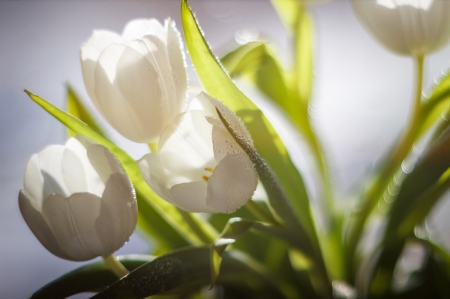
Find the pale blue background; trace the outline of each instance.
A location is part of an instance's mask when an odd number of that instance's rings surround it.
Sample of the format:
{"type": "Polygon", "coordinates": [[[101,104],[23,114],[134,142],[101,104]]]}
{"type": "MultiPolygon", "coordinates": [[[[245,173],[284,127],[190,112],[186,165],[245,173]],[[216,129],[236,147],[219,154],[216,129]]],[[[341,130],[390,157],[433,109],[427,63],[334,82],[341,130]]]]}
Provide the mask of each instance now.
{"type": "MultiPolygon", "coordinates": [[[[173,0],[153,1],[0,1],[0,298],[25,298],[35,290],[81,264],[58,259],[42,247],[23,221],[18,208],[17,195],[21,186],[25,166],[30,156],[49,144],[64,143],[66,131],[61,125],[30,100],[22,90],[26,88],[60,107],[64,106],[65,82],[70,82],[84,99],[88,99],[82,80],[78,51],[81,44],[88,39],[93,29],[108,29],[119,32],[128,20],[140,17],[155,17],[161,21],[169,15],[179,24],[179,1],[173,0]]],[[[412,64],[409,58],[396,56],[383,48],[368,35],[356,20],[348,1],[342,0],[311,8],[316,33],[315,88],[311,110],[317,130],[326,146],[337,191],[341,198],[347,198],[352,190],[358,190],[358,179],[369,171],[376,160],[397,136],[406,119],[412,88],[412,64]]],[[[286,52],[289,48],[288,39],[269,1],[198,1],[190,1],[213,49],[220,55],[233,47],[233,38],[236,31],[245,28],[259,29],[260,35],[274,41],[275,48],[282,53],[284,63],[290,63],[286,52]]],[[[426,71],[428,87],[436,75],[449,65],[450,51],[449,47],[429,57],[426,71]]],[[[312,193],[316,195],[307,154],[293,146],[293,156],[304,171],[312,193]]],[[[119,253],[146,253],[151,247],[135,233],[129,242],[119,253]]],[[[145,146],[133,144],[114,134],[115,138],[138,159],[146,152],[145,146]]],[[[294,145],[299,138],[282,133],[294,145]]],[[[443,231],[450,226],[444,221],[436,230],[443,231]]],[[[192,85],[197,84],[191,68],[190,73],[192,85]]],[[[257,97],[255,92],[243,85],[244,90],[257,97]]],[[[445,209],[441,209],[440,218],[445,218],[445,209]]]]}

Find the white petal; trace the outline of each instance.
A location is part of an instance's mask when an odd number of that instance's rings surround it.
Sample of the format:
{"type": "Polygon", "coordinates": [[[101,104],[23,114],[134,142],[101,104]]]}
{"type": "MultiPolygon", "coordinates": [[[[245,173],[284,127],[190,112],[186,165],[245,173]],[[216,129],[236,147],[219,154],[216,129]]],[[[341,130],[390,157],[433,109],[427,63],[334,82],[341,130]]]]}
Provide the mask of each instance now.
{"type": "Polygon", "coordinates": [[[108,181],[104,192],[99,216],[95,223],[96,230],[103,247],[103,251],[102,255],[107,255],[111,254],[120,248],[127,242],[134,231],[137,223],[138,211],[135,193],[134,189],[129,179],[125,174],[119,173],[114,173],[108,181]]]}
{"type": "Polygon", "coordinates": [[[64,196],[69,196],[69,192],[65,185],[62,169],[62,160],[65,149],[65,147],[60,145],[53,145],[44,149],[39,153],[32,156],[27,165],[24,178],[24,192],[31,201],[34,207],[40,212],[43,199],[54,193],[60,194],[64,196]]]}
{"type": "MultiPolygon", "coordinates": [[[[226,156],[232,154],[246,154],[243,150],[237,143],[227,130],[223,126],[213,126],[212,136],[214,153],[215,158],[218,163],[226,156]]],[[[218,121],[215,118],[214,121],[218,121]]]]}
{"type": "Polygon", "coordinates": [[[120,45],[114,45],[107,48],[100,57],[96,69],[96,95],[101,108],[100,110],[113,127],[126,137],[132,140],[140,142],[149,142],[157,138],[162,129],[163,122],[159,107],[161,103],[161,90],[158,81],[154,79],[158,76],[154,68],[148,60],[134,49],[120,45]]]}
{"type": "Polygon", "coordinates": [[[125,27],[122,35],[125,43],[129,43],[134,40],[138,39],[142,39],[145,35],[153,35],[159,38],[160,40],[165,41],[166,39],[166,31],[162,25],[158,20],[154,19],[136,19],[128,22],[125,27]]]}
{"type": "Polygon", "coordinates": [[[245,138],[246,142],[253,146],[253,141],[250,134],[246,128],[244,124],[240,118],[225,105],[217,100],[204,93],[204,94],[209,100],[212,105],[220,112],[222,116],[240,137],[245,138]]]}
{"type": "Polygon", "coordinates": [[[252,197],[257,185],[257,174],[250,160],[247,155],[228,155],[218,164],[208,182],[208,192],[206,202],[209,207],[223,213],[232,213],[252,197]]]}
{"type": "MultiPolygon", "coordinates": [[[[157,111],[158,117],[153,119],[163,123],[159,124],[154,123],[149,125],[158,127],[159,134],[163,127],[170,123],[177,114],[181,112],[186,103],[184,97],[177,97],[175,84],[172,77],[172,72],[167,52],[165,43],[154,36],[148,35],[141,40],[137,40],[131,43],[129,46],[137,51],[146,58],[156,72],[153,78],[151,78],[155,85],[154,90],[146,90],[144,94],[148,94],[157,89],[157,98],[148,98],[149,101],[155,101],[151,108],[151,111],[157,111]]],[[[136,94],[136,87],[125,80],[123,85],[120,85],[122,93],[126,99],[142,98],[142,94],[136,94]]]]}
{"type": "Polygon", "coordinates": [[[89,192],[101,197],[105,188],[105,184],[95,170],[91,164],[87,155],[87,148],[91,145],[95,144],[92,140],[82,135],[77,135],[74,137],[69,139],[66,143],[66,147],[74,152],[78,157],[83,165],[84,171],[85,180],[87,183],[87,189],[83,191],[89,192]]]}
{"type": "Polygon", "coordinates": [[[196,182],[186,183],[180,184],[173,186],[170,190],[170,194],[173,201],[175,205],[184,210],[190,212],[203,212],[212,213],[217,211],[214,208],[206,205],[207,183],[202,181],[198,181],[196,182]]]}
{"type": "Polygon", "coordinates": [[[168,179],[167,173],[163,167],[162,167],[160,158],[158,153],[151,153],[144,155],[141,159],[137,161],[139,167],[142,175],[144,179],[151,188],[152,186],[152,181],[156,180],[160,183],[164,184],[168,179]]]}
{"type": "Polygon", "coordinates": [[[425,0],[414,1],[382,0],[378,1],[352,1],[353,8],[360,19],[370,30],[380,42],[395,52],[406,55],[415,54],[423,54],[432,52],[443,46],[450,39],[450,29],[446,25],[450,24],[448,18],[444,17],[450,13],[450,5],[448,1],[425,0]]]}
{"type": "Polygon", "coordinates": [[[99,56],[103,50],[109,46],[114,43],[122,43],[122,38],[115,33],[107,31],[94,31],[91,37],[86,44],[83,45],[80,52],[83,77],[86,88],[89,95],[96,106],[98,106],[97,101],[95,94],[95,67],[97,63],[99,56]]]}
{"type": "Polygon", "coordinates": [[[105,184],[109,180],[111,175],[115,173],[126,174],[126,173],[121,164],[118,160],[107,148],[99,144],[95,144],[88,147],[87,151],[87,155],[90,162],[93,167],[100,178],[105,184]]]}
{"type": "Polygon", "coordinates": [[[87,192],[88,190],[86,176],[86,174],[82,160],[70,149],[66,148],[63,154],[62,163],[61,167],[65,184],[69,192],[69,194],[73,194],[79,192],[87,192]]]}
{"type": "Polygon", "coordinates": [[[137,162],[143,177],[146,182],[155,193],[165,200],[173,204],[174,204],[171,197],[168,186],[168,180],[173,176],[168,176],[166,170],[162,167],[160,158],[158,153],[150,153],[143,157],[137,162]]]}
{"type": "Polygon", "coordinates": [[[88,260],[103,254],[103,248],[96,231],[95,226],[95,222],[100,213],[101,198],[95,195],[88,193],[77,193],[67,198],[57,195],[51,195],[44,201],[43,208],[43,216],[51,228],[61,248],[70,258],[70,260],[79,261],[88,260]]]}
{"type": "MultiPolygon", "coordinates": [[[[194,165],[201,166],[208,163],[213,159],[212,150],[212,138],[211,134],[212,130],[212,126],[205,120],[205,111],[190,111],[185,113],[179,114],[171,125],[166,127],[161,136],[159,143],[159,150],[161,153],[166,150],[172,150],[176,149],[178,154],[184,159],[194,165]]],[[[166,160],[162,162],[165,164],[166,160]]]]}
{"type": "Polygon", "coordinates": [[[176,28],[175,23],[169,19],[170,20],[166,20],[167,36],[167,50],[170,63],[172,71],[172,81],[176,88],[176,95],[177,99],[183,99],[183,104],[187,96],[188,82],[187,72],[184,52],[182,39],[180,34],[176,28]]]}
{"type": "MultiPolygon", "coordinates": [[[[94,30],[91,37],[90,38],[82,47],[82,53],[84,48],[88,47],[94,50],[99,54],[109,46],[115,43],[122,43],[122,37],[115,33],[110,31],[104,30],[94,30]]],[[[82,56],[82,60],[84,60],[83,55],[82,56]]]]}
{"type": "Polygon", "coordinates": [[[19,204],[20,210],[24,219],[32,232],[45,248],[53,254],[61,258],[66,259],[70,259],[70,257],[62,250],[51,229],[43,217],[40,211],[36,210],[31,201],[25,194],[22,189],[19,194],[19,204]]]}

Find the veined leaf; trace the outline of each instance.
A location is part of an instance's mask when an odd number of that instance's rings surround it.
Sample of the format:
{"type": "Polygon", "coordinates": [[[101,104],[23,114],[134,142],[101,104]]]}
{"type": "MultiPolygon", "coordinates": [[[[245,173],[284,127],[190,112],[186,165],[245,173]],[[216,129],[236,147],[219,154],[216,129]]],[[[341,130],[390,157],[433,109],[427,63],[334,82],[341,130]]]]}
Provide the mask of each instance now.
{"type": "MultiPolygon", "coordinates": [[[[67,93],[67,112],[85,123],[91,128],[98,133],[104,136],[103,130],[101,130],[97,122],[93,118],[83,103],[70,85],[66,85],[67,93]]],[[[69,129],[69,136],[73,136],[77,134],[69,129]]]]}
{"type": "MultiPolygon", "coordinates": [[[[83,292],[97,292],[103,289],[117,281],[117,277],[107,266],[102,260],[88,265],[83,266],[66,274],[46,285],[32,295],[30,299],[66,298],[66,297],[83,292]]],[[[144,255],[125,255],[123,256],[118,256],[119,261],[129,270],[132,271],[144,264],[153,261],[156,257],[144,255]]]]}
{"type": "MultiPolygon", "coordinates": [[[[132,272],[127,276],[118,281],[107,289],[92,298],[97,299],[133,298],[138,299],[170,291],[180,286],[193,286],[198,287],[206,285],[210,282],[210,247],[198,247],[196,248],[186,248],[169,253],[156,259],[152,262],[148,263],[132,272]]],[[[271,277],[260,265],[246,256],[239,253],[230,251],[225,253],[221,276],[218,282],[223,286],[237,288],[245,294],[245,298],[287,298],[279,289],[278,282],[271,277]]]]}
{"type": "Polygon", "coordinates": [[[289,239],[287,231],[280,227],[275,227],[272,225],[256,221],[249,220],[236,217],[229,220],[221,233],[211,246],[211,287],[214,286],[219,275],[223,255],[227,246],[233,244],[238,239],[245,235],[248,231],[253,230],[271,236],[277,237],[289,242],[289,239]]]}
{"type": "MultiPolygon", "coordinates": [[[[56,107],[38,96],[33,94],[26,90],[31,99],[74,132],[81,134],[108,148],[121,162],[132,182],[136,190],[139,208],[139,213],[138,224],[142,227],[154,237],[162,244],[166,244],[165,249],[167,250],[177,248],[191,244],[202,244],[201,239],[191,231],[190,227],[185,222],[175,206],[163,200],[151,190],[144,180],[135,161],[125,152],[119,147],[92,129],[86,124],[56,107]]],[[[217,234],[210,224],[200,218],[196,215],[192,215],[192,219],[204,230],[204,234],[210,236],[211,242],[216,238],[217,234]]]]}
{"type": "Polygon", "coordinates": [[[200,28],[192,12],[188,6],[187,1],[182,0],[182,22],[188,51],[197,73],[206,91],[213,97],[223,102],[240,116],[247,128],[250,132],[258,150],[276,174],[282,185],[292,202],[296,212],[299,216],[308,234],[318,247],[317,237],[314,223],[312,219],[309,201],[303,179],[291,160],[283,143],[271,124],[262,113],[235,85],[212,52],[204,38],[200,28]]]}

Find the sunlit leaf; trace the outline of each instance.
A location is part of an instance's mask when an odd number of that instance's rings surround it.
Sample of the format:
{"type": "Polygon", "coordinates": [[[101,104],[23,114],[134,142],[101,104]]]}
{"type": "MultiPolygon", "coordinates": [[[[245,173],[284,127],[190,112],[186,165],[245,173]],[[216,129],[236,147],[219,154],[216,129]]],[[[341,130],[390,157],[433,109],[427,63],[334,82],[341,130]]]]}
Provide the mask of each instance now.
{"type": "MultiPolygon", "coordinates": [[[[81,267],[66,274],[46,285],[32,295],[31,299],[64,298],[83,292],[97,292],[104,289],[118,280],[116,276],[111,271],[103,261],[99,261],[81,267]]],[[[154,260],[156,257],[143,255],[126,255],[117,257],[120,261],[128,270],[132,271],[144,264],[154,260]]]]}
{"type": "Polygon", "coordinates": [[[307,234],[305,229],[299,221],[290,204],[276,177],[269,167],[254,148],[241,136],[233,129],[217,108],[218,116],[228,131],[239,145],[249,157],[258,173],[261,182],[266,190],[269,202],[272,207],[279,217],[283,222],[289,233],[287,239],[290,244],[303,252],[314,264],[311,271],[314,280],[325,295],[331,292],[327,270],[322,256],[318,248],[315,248],[313,243],[307,234]]]}
{"type": "Polygon", "coordinates": [[[311,214],[310,206],[308,197],[302,177],[292,162],[283,143],[271,124],[258,108],[239,90],[230,78],[211,50],[206,42],[194,16],[185,0],[182,3],[182,22],[188,51],[198,76],[207,92],[213,97],[218,99],[223,102],[240,116],[246,125],[251,134],[257,149],[274,171],[292,202],[296,212],[299,216],[307,232],[311,237],[314,243],[318,246],[317,236],[311,214]]]}
{"type": "MultiPolygon", "coordinates": [[[[73,89],[70,85],[66,85],[67,93],[67,112],[85,123],[91,128],[95,131],[104,136],[103,130],[101,130],[98,124],[91,115],[88,110],[73,89]]],[[[76,133],[70,130],[69,131],[70,136],[76,135],[76,133]]]]}
{"type": "MultiPolygon", "coordinates": [[[[165,244],[164,249],[168,250],[181,247],[190,244],[203,244],[202,240],[195,234],[191,230],[178,211],[176,207],[163,200],[150,189],[144,180],[135,161],[125,152],[119,147],[89,127],[89,126],[78,119],[66,113],[38,96],[26,91],[30,98],[74,132],[81,134],[108,148],[121,162],[135,187],[138,200],[139,212],[138,225],[141,227],[153,237],[157,239],[160,245],[165,244]]],[[[212,242],[217,235],[214,229],[205,221],[196,215],[191,215],[193,220],[203,229],[204,234],[209,236],[212,242]]]]}
{"type": "Polygon", "coordinates": [[[287,111],[292,101],[287,81],[286,80],[284,71],[278,60],[267,43],[256,41],[240,46],[220,59],[222,63],[232,77],[239,76],[244,76],[247,78],[272,101],[287,111]]]}
{"type": "MultiPolygon", "coordinates": [[[[210,281],[210,247],[200,247],[198,248],[186,248],[169,253],[139,268],[109,287],[109,288],[93,297],[96,299],[135,298],[137,299],[170,291],[180,286],[193,285],[199,287],[208,285],[210,281]]],[[[236,252],[229,251],[224,254],[224,260],[220,277],[218,283],[223,286],[228,287],[228,286],[240,289],[246,295],[242,298],[287,298],[279,289],[278,282],[274,279],[259,265],[244,255],[236,252]]]]}

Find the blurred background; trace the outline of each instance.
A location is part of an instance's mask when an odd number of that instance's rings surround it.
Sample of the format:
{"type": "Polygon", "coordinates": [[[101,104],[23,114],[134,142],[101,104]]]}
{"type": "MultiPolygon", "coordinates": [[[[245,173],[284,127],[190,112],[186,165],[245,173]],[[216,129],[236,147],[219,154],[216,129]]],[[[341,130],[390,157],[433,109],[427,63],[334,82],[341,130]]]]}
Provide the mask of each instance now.
{"type": "MultiPolygon", "coordinates": [[[[19,211],[17,196],[22,185],[25,166],[30,156],[50,144],[64,143],[67,135],[66,129],[27,97],[22,90],[26,88],[61,108],[65,108],[66,84],[70,83],[87,105],[92,108],[83,83],[79,58],[79,46],[90,37],[93,29],[105,29],[120,32],[128,20],[135,18],[156,18],[162,22],[167,17],[174,19],[180,31],[180,0],[106,1],[0,1],[0,298],[25,298],[40,287],[81,264],[60,259],[47,252],[27,227],[19,211]]],[[[411,59],[390,53],[369,36],[354,15],[349,0],[336,0],[326,4],[311,6],[309,10],[313,19],[315,39],[315,78],[312,104],[310,110],[316,130],[325,148],[335,187],[341,200],[354,197],[361,187],[360,182],[399,134],[408,114],[413,79],[411,59]]],[[[285,65],[291,63],[289,39],[269,0],[240,1],[236,0],[191,0],[190,4],[195,13],[213,50],[220,56],[238,45],[236,40],[241,41],[244,30],[272,42],[285,65]]],[[[301,146],[301,138],[288,130],[281,133],[290,145],[293,158],[302,170],[312,193],[316,193],[311,167],[308,163],[308,155],[301,146]]],[[[450,66],[450,46],[428,57],[426,67],[426,87],[432,87],[433,81],[450,66]]],[[[444,232],[450,230],[450,220],[445,220],[449,205],[442,201],[434,211],[431,223],[436,233],[449,245],[444,232]]],[[[119,136],[101,118],[101,124],[110,131],[114,139],[137,159],[148,151],[146,146],[133,143],[119,136]]],[[[152,248],[137,232],[118,253],[148,253],[152,248]]],[[[255,101],[262,104],[269,116],[275,116],[277,123],[283,123],[283,117],[269,105],[265,105],[261,94],[238,80],[238,85],[255,101]]],[[[199,92],[198,83],[189,61],[190,85],[199,92]]]]}

